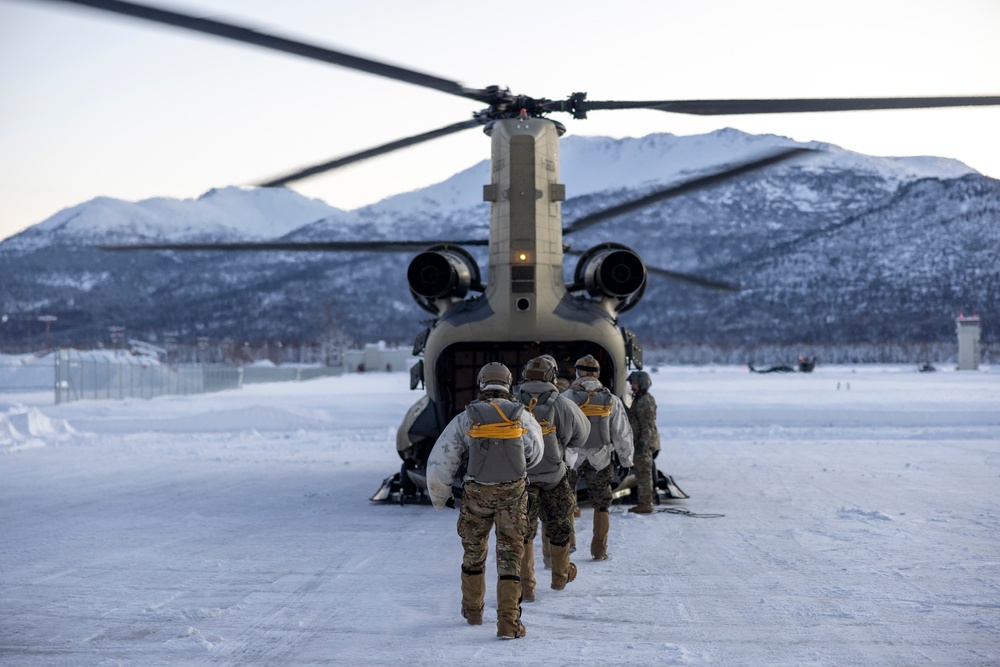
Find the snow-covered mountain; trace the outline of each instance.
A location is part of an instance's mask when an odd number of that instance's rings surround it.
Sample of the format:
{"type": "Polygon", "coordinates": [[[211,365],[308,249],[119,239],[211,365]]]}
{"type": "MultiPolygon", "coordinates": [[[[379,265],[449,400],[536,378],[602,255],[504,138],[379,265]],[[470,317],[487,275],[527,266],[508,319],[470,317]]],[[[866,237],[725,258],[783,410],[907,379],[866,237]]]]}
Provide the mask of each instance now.
{"type": "MultiPolygon", "coordinates": [[[[812,143],[813,153],[615,219],[566,239],[580,250],[610,238],[638,249],[648,265],[698,273],[743,284],[744,292],[726,295],[652,278],[643,303],[622,318],[651,345],[695,341],[720,346],[760,343],[934,342],[953,338],[954,317],[961,312],[988,313],[1000,303],[996,250],[1000,243],[1000,184],[953,160],[929,157],[875,158],[827,144],[812,143]]],[[[341,329],[357,340],[410,341],[426,314],[411,302],[405,280],[405,256],[376,254],[253,254],[105,253],[92,246],[108,242],[297,239],[486,238],[489,206],[482,202],[482,186],[489,181],[486,160],[438,184],[345,212],[286,189],[222,188],[194,200],[155,199],[131,204],[102,197],[68,209],[0,244],[0,309],[15,314],[2,332],[6,343],[38,341],[37,314],[54,314],[53,340],[69,344],[105,340],[108,325],[126,326],[131,335],[157,340],[168,330],[187,337],[312,341],[341,329]]],[[[641,195],[657,185],[682,181],[798,144],[787,138],[724,130],[689,138],[660,133],[633,140],[568,136],[561,141],[561,179],[566,185],[565,221],[641,195]]],[[[984,341],[995,337],[996,323],[984,316],[984,341]]]]}
{"type": "Polygon", "coordinates": [[[76,240],[87,243],[113,243],[145,240],[150,242],[159,241],[263,240],[279,237],[306,224],[325,218],[343,218],[346,213],[317,199],[310,199],[284,188],[268,189],[231,186],[210,190],[196,199],[153,198],[136,202],[128,202],[106,197],[100,197],[63,210],[3,243],[4,249],[39,247],[76,240]]]}

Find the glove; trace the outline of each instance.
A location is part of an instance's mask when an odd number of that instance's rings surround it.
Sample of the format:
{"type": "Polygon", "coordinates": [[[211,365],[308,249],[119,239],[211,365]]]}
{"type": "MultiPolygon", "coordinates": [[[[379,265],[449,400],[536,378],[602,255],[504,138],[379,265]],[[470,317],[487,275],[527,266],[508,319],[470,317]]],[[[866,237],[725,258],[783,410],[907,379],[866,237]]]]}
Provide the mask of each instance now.
{"type": "Polygon", "coordinates": [[[445,502],[445,506],[452,509],[455,509],[455,502],[454,497],[449,497],[445,502]]]}
{"type": "Polygon", "coordinates": [[[618,466],[617,473],[619,481],[623,481],[632,471],[631,467],[618,466]]]}

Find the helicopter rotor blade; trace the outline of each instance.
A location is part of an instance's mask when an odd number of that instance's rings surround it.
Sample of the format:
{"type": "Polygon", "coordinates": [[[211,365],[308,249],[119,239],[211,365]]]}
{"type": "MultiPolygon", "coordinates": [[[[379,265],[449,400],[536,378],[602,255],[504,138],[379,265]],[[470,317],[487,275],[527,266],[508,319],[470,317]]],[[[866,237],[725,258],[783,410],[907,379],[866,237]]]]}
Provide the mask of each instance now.
{"type": "Polygon", "coordinates": [[[673,184],[644,196],[579,218],[563,229],[564,235],[580,231],[612,218],[644,208],[660,201],[719,183],[725,180],[777,163],[785,161],[804,153],[813,152],[813,149],[797,147],[770,154],[765,157],[728,169],[677,184],[673,184]]]}
{"type": "Polygon", "coordinates": [[[246,27],[202,17],[198,17],[151,6],[118,0],[55,0],[172,26],[324,62],[436,90],[461,97],[485,102],[489,99],[485,91],[469,89],[454,81],[323,47],[259,31],[246,27]]]}
{"type": "Polygon", "coordinates": [[[1000,105],[1000,96],[971,96],[967,97],[855,98],[799,99],[693,100],[665,101],[595,101],[573,98],[566,102],[550,102],[545,105],[547,111],[571,111],[575,114],[583,114],[595,110],[630,109],[651,109],[674,113],[698,115],[736,115],[879,110],[933,108],[971,106],[991,106],[1000,105]]]}
{"type": "Polygon", "coordinates": [[[99,249],[109,251],[148,251],[152,250],[185,251],[216,251],[233,252],[256,251],[309,252],[405,252],[437,246],[488,246],[488,240],[481,239],[453,241],[425,240],[374,241],[291,242],[270,241],[256,242],[214,243],[158,243],[123,245],[99,245],[99,249]]]}
{"type": "Polygon", "coordinates": [[[277,187],[348,165],[433,139],[481,125],[480,120],[473,119],[450,125],[428,132],[395,141],[350,155],[302,169],[258,184],[259,187],[277,187]]]}
{"type": "Polygon", "coordinates": [[[737,292],[742,291],[742,285],[707,278],[693,274],[649,266],[646,267],[648,273],[658,275],[670,279],[701,287],[724,291],[737,292]]]}
{"type": "MultiPolygon", "coordinates": [[[[513,99],[494,86],[483,89],[467,88],[455,81],[324,47],[286,38],[234,24],[122,0],[54,0],[168,25],[320,61],[428,88],[493,105],[513,99]]],[[[577,118],[585,118],[588,111],[615,109],[655,109],[669,112],[702,115],[725,115],[926,108],[966,106],[1000,105],[1000,96],[882,98],[700,100],[630,101],[587,101],[585,93],[574,93],[567,101],[538,100],[541,112],[563,111],[572,112],[577,118]]]]}

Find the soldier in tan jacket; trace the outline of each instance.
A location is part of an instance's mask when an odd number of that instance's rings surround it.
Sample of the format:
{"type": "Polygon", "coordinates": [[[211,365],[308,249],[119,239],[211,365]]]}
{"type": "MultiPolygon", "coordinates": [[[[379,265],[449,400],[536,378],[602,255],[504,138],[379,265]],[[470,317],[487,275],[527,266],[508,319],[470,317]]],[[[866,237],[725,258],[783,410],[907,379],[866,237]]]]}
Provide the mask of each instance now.
{"type": "Polygon", "coordinates": [[[628,416],[633,435],[635,453],[633,461],[638,487],[638,504],[628,511],[639,514],[648,514],[653,512],[653,501],[655,489],[653,474],[653,458],[660,449],[660,439],[656,419],[656,403],[649,391],[651,380],[649,374],[644,371],[633,371],[628,377],[632,392],[632,402],[628,410],[628,416]]]}

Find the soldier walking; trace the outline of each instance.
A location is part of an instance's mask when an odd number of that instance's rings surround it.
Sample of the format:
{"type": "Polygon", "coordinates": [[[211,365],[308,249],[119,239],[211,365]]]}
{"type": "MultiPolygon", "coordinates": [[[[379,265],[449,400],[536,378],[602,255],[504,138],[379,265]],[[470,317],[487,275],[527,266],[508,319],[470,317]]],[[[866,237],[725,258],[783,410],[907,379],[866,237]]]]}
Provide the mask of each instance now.
{"type": "Polygon", "coordinates": [[[520,570],[527,524],[526,470],[541,461],[544,449],[541,428],[529,412],[511,396],[512,375],[505,365],[494,362],[484,365],[477,376],[480,392],[477,398],[452,420],[438,438],[429,456],[427,467],[428,490],[435,508],[453,507],[452,482],[464,458],[468,460],[457,528],[464,548],[461,580],[463,616],[470,625],[482,625],[485,592],[485,568],[490,530],[496,526],[497,604],[497,636],[506,639],[524,637],[526,628],[521,622],[521,595],[520,570]]]}
{"type": "Polygon", "coordinates": [[[541,515],[549,543],[551,566],[551,589],[561,590],[576,577],[577,566],[569,560],[573,510],[575,503],[575,489],[571,489],[564,460],[565,449],[579,447],[585,443],[590,431],[590,422],[576,403],[559,393],[555,384],[556,370],[555,361],[543,356],[530,360],[523,370],[524,382],[518,387],[517,397],[535,417],[542,430],[545,451],[540,462],[528,470],[528,530],[524,540],[524,551],[521,563],[521,587],[524,601],[533,601],[535,597],[534,558],[533,542],[541,515]]]}
{"type": "Polygon", "coordinates": [[[634,471],[638,485],[638,504],[628,511],[639,514],[648,514],[653,512],[653,502],[655,490],[653,475],[653,459],[660,449],[660,439],[656,419],[656,403],[649,391],[651,380],[649,374],[644,371],[633,371],[628,377],[632,392],[632,402],[628,410],[628,416],[633,435],[634,449],[634,471]]]}
{"type": "Polygon", "coordinates": [[[627,468],[632,466],[633,450],[632,435],[625,408],[620,399],[603,386],[599,379],[600,365],[592,355],[586,355],[576,361],[577,378],[563,394],[578,404],[591,423],[591,431],[587,441],[578,451],[577,472],[586,479],[589,499],[594,507],[594,519],[591,553],[594,560],[606,560],[608,535],[610,526],[611,484],[614,470],[611,461],[612,449],[616,450],[621,465],[627,468]]]}

